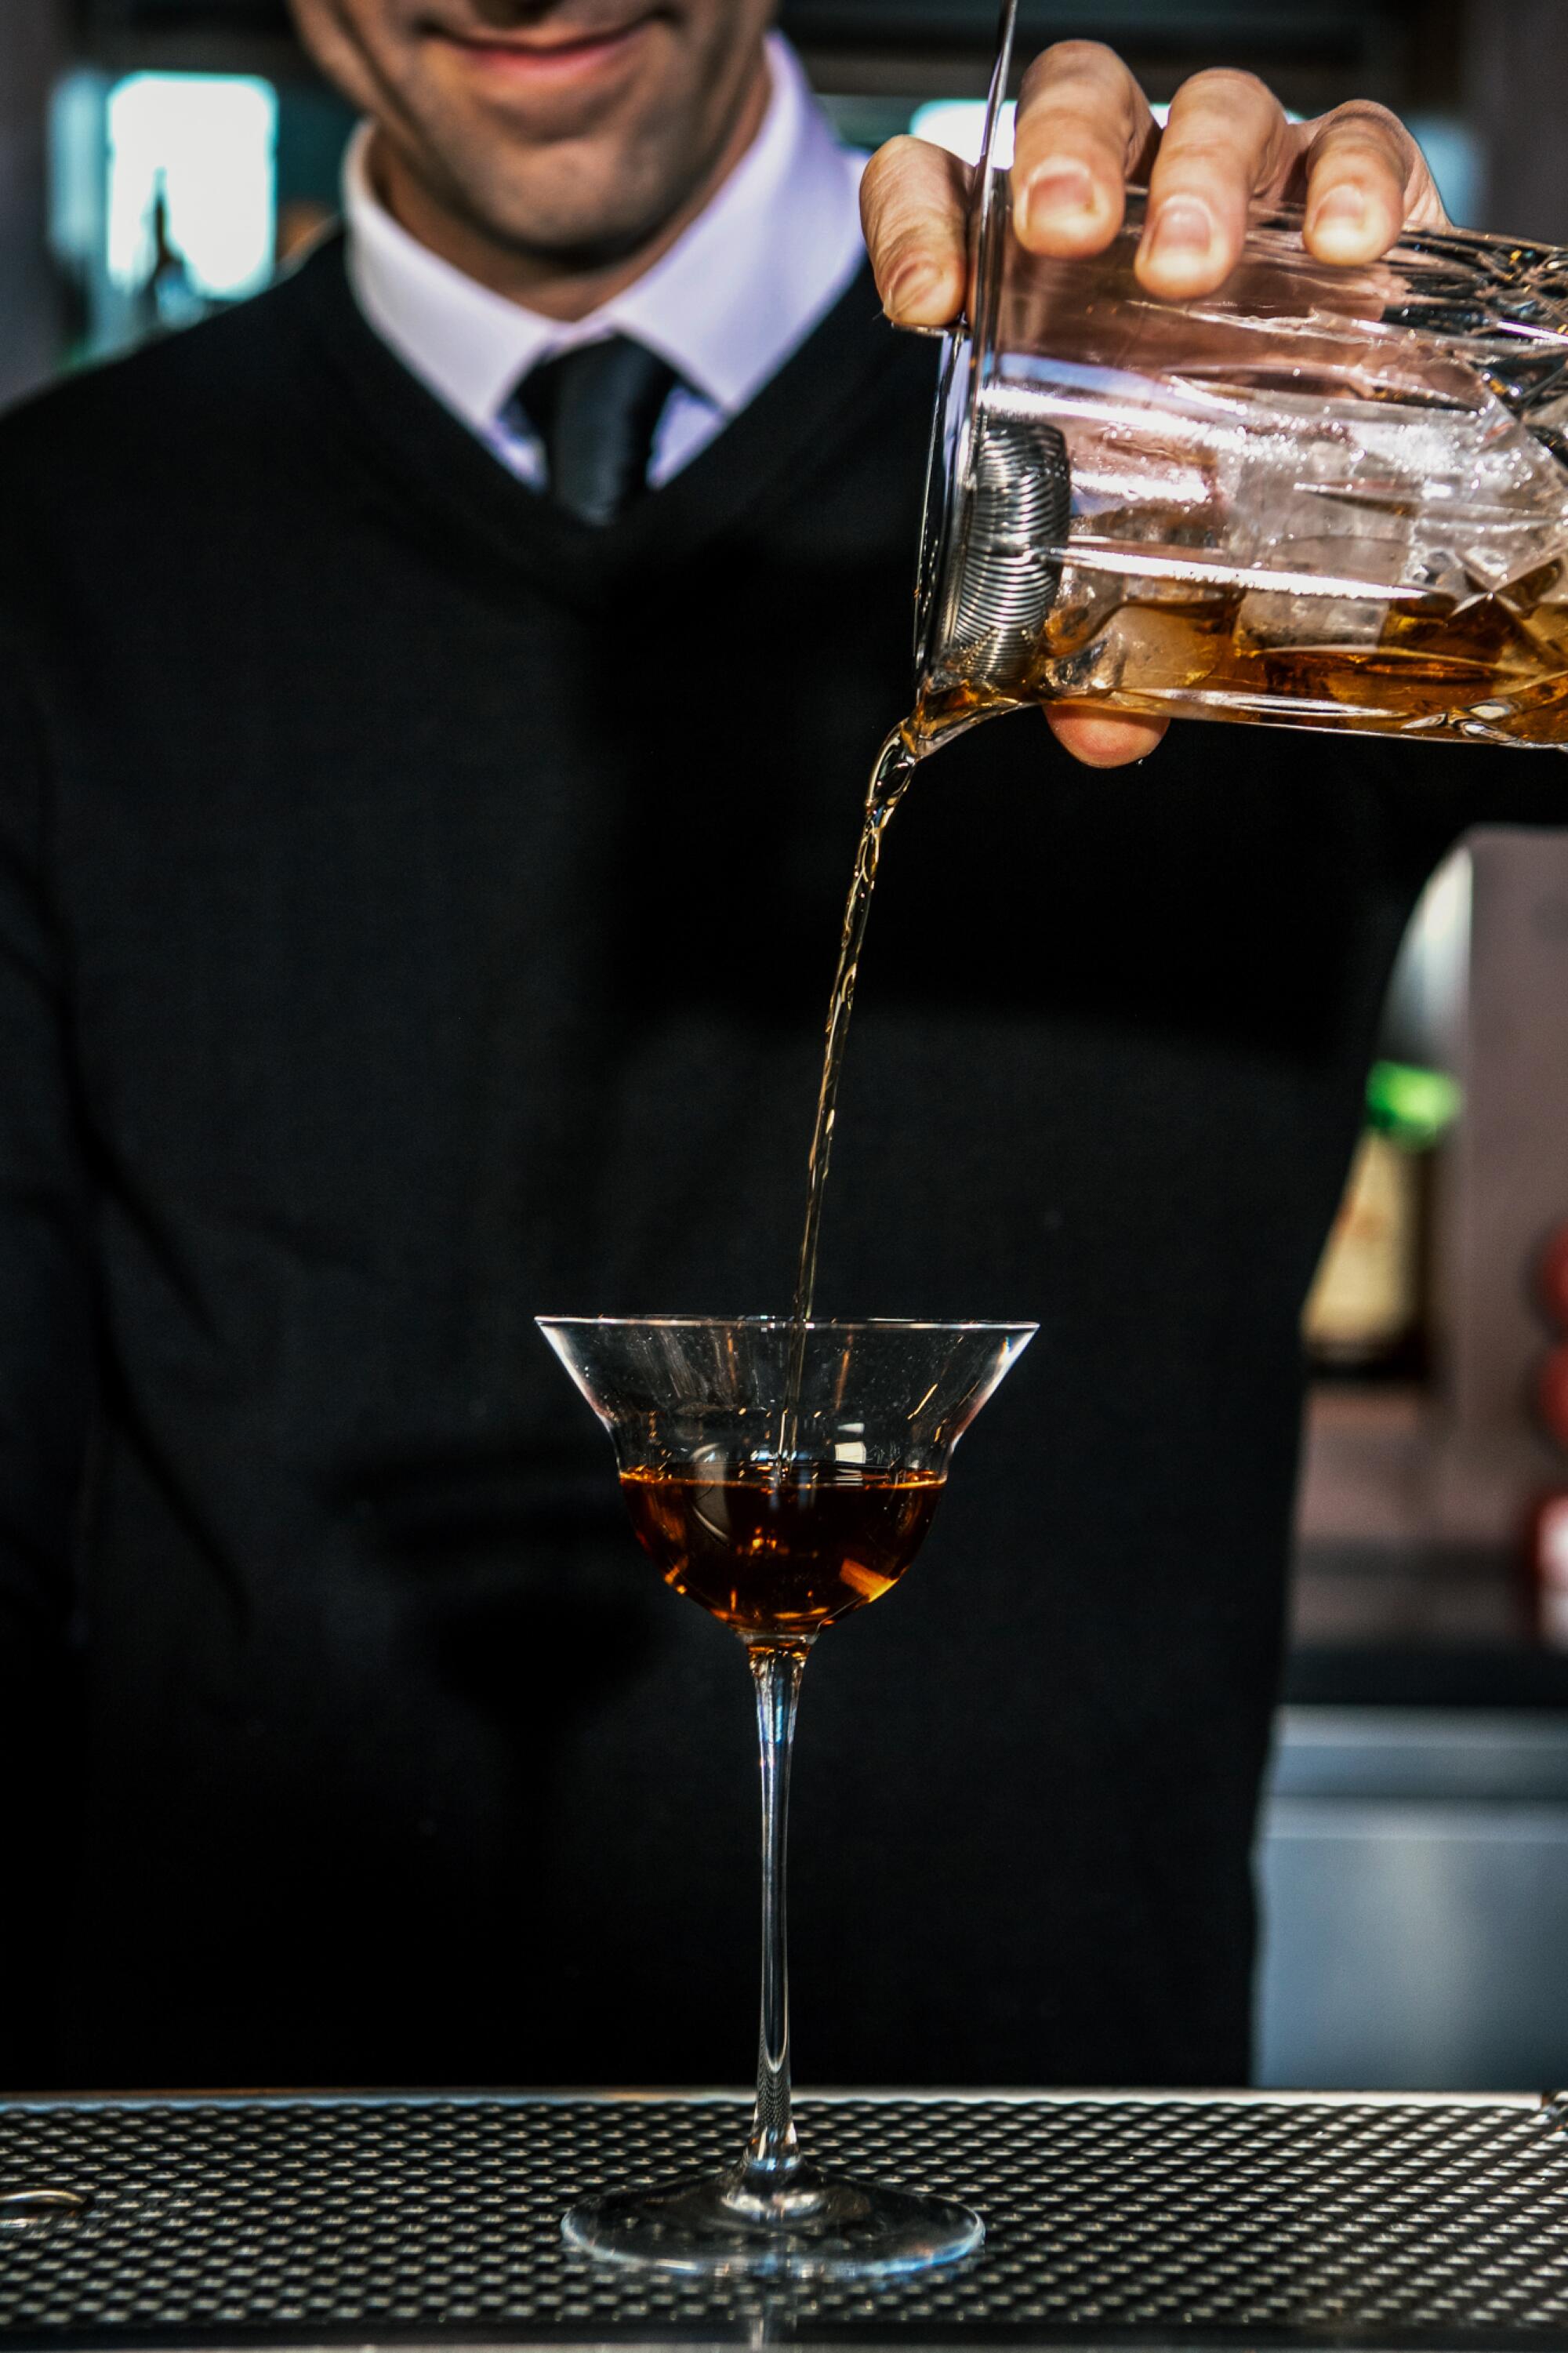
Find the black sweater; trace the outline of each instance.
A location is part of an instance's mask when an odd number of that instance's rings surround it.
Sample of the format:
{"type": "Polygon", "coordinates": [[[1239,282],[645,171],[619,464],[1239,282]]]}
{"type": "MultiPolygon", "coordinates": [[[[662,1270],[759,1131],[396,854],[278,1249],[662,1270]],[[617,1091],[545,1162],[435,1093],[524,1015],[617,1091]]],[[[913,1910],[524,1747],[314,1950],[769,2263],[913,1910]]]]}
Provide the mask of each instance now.
{"type": "MultiPolygon", "coordinates": [[[[659,1586],[621,1517],[607,1444],[531,1326],[536,1312],[758,1311],[786,1304],[825,997],[867,765],[910,692],[907,625],[932,354],[887,331],[862,280],[751,409],[672,484],[603,533],[550,513],[409,378],[359,320],[335,246],[250,307],[47,395],[0,427],[0,1715],[10,1830],[5,2084],[739,2080],[752,2047],[754,1798],[750,1688],[733,1640],[659,1586]]],[[[925,1553],[896,1596],[823,1642],[806,1683],[796,1788],[793,1911],[799,2065],[813,2081],[1226,2081],[1247,2069],[1250,1830],[1277,1678],[1298,1414],[1298,1311],[1346,1166],[1384,976],[1419,882],[1467,818],[1551,793],[1526,759],[1189,727],[1130,773],[1074,768],[1032,715],[982,728],[922,772],[890,832],[842,1103],[819,1293],[822,1312],[1039,1317],[1041,1335],[969,1440],[925,1553]]]]}

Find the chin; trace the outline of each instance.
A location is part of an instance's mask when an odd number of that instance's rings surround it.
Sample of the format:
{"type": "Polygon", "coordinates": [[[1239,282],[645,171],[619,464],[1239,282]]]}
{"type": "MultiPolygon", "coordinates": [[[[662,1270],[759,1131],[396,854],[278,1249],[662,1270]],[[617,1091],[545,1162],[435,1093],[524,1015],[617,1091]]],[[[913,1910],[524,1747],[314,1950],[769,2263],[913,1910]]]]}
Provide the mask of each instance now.
{"type": "Polygon", "coordinates": [[[622,152],[608,157],[596,153],[574,168],[563,156],[554,169],[530,172],[518,180],[470,192],[474,210],[490,232],[523,251],[549,254],[567,269],[595,269],[618,262],[650,242],[687,199],[690,188],[688,176],[635,170],[622,152]]]}

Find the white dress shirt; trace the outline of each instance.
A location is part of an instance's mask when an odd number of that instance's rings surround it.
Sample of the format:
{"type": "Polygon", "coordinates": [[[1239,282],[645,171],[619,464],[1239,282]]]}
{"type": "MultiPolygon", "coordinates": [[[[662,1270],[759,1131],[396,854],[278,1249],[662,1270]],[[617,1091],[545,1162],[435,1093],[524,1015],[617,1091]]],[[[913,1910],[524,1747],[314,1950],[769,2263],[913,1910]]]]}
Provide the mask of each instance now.
{"type": "Polygon", "coordinates": [[[788,44],[769,35],[770,100],[753,142],[702,213],[638,280],[578,322],[551,320],[482,286],[424,246],[398,224],[375,194],[367,163],[373,126],[362,123],[347,149],[343,190],[349,280],[365,319],[416,376],[521,479],[542,487],[545,469],[540,443],[514,409],[502,420],[512,395],[530,369],[563,349],[620,333],[634,337],[665,359],[681,378],[661,417],[647,474],[651,485],[667,481],[751,401],[843,293],[864,258],[858,195],[865,157],[840,148],[788,44]]]}

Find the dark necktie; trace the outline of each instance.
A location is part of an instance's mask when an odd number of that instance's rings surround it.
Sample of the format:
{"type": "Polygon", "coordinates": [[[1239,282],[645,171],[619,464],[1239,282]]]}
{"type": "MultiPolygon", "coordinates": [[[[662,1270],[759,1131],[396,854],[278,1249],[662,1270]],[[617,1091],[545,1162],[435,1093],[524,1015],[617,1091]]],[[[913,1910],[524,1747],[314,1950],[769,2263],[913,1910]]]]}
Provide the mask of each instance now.
{"type": "Polygon", "coordinates": [[[567,350],[531,370],[512,396],[512,404],[540,437],[547,460],[549,494],[585,523],[606,525],[644,491],[654,437],[668,396],[680,379],[669,364],[630,337],[617,336],[567,350]]]}

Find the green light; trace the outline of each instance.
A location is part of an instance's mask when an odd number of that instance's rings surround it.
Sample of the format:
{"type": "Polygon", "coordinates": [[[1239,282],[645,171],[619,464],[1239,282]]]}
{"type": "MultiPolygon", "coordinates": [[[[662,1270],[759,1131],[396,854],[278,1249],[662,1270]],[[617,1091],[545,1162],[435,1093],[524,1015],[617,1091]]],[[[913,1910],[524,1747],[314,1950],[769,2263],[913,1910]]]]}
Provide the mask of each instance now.
{"type": "Polygon", "coordinates": [[[1382,1060],[1373,1065],[1367,1079],[1366,1105],[1370,1124],[1405,1149],[1417,1152],[1431,1147],[1452,1123],[1462,1108],[1462,1092],[1456,1080],[1446,1072],[1382,1060]]]}

